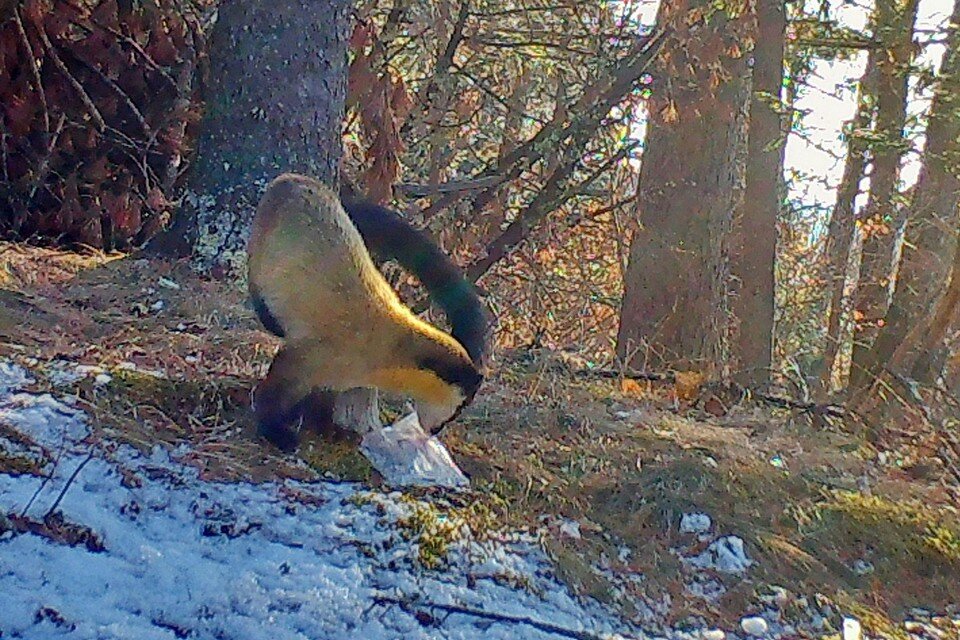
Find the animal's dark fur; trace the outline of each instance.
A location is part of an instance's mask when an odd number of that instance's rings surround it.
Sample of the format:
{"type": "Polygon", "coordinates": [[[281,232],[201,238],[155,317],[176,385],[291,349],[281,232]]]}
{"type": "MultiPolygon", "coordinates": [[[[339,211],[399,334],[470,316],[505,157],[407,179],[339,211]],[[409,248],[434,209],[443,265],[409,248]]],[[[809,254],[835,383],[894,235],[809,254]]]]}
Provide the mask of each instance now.
{"type": "Polygon", "coordinates": [[[461,343],[475,363],[480,364],[484,356],[488,340],[489,321],[473,285],[466,280],[459,268],[424,231],[417,229],[391,209],[355,198],[343,199],[344,209],[356,227],[373,257],[380,262],[394,260],[419,279],[430,295],[432,301],[443,310],[451,326],[451,335],[461,343]]]}

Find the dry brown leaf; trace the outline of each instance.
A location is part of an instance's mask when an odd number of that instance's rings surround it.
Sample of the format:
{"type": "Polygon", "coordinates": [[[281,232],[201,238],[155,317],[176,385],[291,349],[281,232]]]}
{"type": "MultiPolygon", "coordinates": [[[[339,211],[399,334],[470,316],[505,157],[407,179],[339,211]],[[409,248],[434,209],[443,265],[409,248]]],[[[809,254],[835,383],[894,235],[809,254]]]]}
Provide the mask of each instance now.
{"type": "Polygon", "coordinates": [[[685,372],[678,372],[675,374],[674,391],[675,395],[678,400],[690,402],[696,399],[700,393],[700,389],[706,378],[703,373],[695,371],[687,371],[685,372]]]}

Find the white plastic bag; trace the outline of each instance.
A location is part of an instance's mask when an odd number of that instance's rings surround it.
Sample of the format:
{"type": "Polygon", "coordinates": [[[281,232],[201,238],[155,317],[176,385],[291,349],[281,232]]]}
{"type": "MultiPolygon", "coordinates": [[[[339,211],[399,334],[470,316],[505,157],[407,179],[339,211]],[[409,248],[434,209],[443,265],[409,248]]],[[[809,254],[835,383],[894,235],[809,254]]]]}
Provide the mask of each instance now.
{"type": "Polygon", "coordinates": [[[427,434],[419,423],[418,415],[413,412],[393,424],[367,432],[362,439],[361,451],[390,486],[438,486],[450,488],[461,488],[469,485],[469,481],[452,459],[446,448],[438,439],[427,434]]]}

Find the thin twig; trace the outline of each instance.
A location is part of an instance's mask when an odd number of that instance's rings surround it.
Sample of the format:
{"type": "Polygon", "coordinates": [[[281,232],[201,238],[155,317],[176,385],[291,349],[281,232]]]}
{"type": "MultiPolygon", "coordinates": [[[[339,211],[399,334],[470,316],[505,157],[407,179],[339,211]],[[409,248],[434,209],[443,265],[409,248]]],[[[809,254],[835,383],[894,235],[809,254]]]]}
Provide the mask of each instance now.
{"type": "Polygon", "coordinates": [[[74,77],[58,54],[54,46],[45,32],[42,28],[38,28],[38,32],[43,43],[52,61],[59,71],[63,74],[79,96],[84,104],[88,113],[93,120],[97,128],[98,132],[103,132],[106,128],[106,124],[104,119],[90,97],[84,89],[78,80],[74,77]]]}
{"type": "Polygon", "coordinates": [[[49,133],[50,129],[49,112],[46,98],[35,53],[26,32],[19,7],[15,7],[14,12],[14,19],[21,42],[29,58],[29,66],[43,109],[43,113],[45,132],[49,133]]]}
{"type": "Polygon", "coordinates": [[[406,611],[438,610],[451,614],[460,614],[504,624],[521,625],[526,625],[543,632],[577,640],[602,640],[602,636],[588,632],[571,629],[551,623],[541,621],[525,616],[517,616],[499,613],[458,605],[444,604],[385,595],[376,595],[374,599],[375,604],[388,604],[397,605],[406,611]]]}
{"type": "Polygon", "coordinates": [[[28,205],[32,202],[36,193],[45,181],[50,169],[50,164],[56,145],[65,123],[66,116],[62,113],[58,120],[57,125],[49,140],[44,156],[38,168],[29,192],[28,205]]]}
{"type": "Polygon", "coordinates": [[[137,121],[144,135],[151,136],[151,129],[142,113],[126,92],[115,82],[100,70],[97,66],[78,56],[74,55],[73,57],[99,77],[127,107],[137,121]]]}
{"type": "MultiPolygon", "coordinates": [[[[751,395],[764,402],[782,408],[795,410],[816,415],[823,415],[841,418],[850,416],[850,412],[842,406],[834,404],[825,404],[803,401],[784,396],[780,396],[758,391],[754,389],[730,383],[736,389],[740,391],[748,391],[751,395]]],[[[655,381],[671,383],[676,381],[676,372],[647,372],[634,370],[629,368],[619,369],[597,369],[580,369],[573,371],[575,375],[590,377],[655,381]]]]}
{"type": "Polygon", "coordinates": [[[51,516],[59,505],[68,490],[80,472],[93,457],[94,454],[92,450],[85,459],[81,461],[68,479],[60,493],[50,508],[44,516],[44,520],[51,516]]]}
{"type": "Polygon", "coordinates": [[[30,508],[40,494],[56,473],[65,450],[65,445],[62,445],[57,453],[57,457],[54,459],[49,473],[45,475],[37,490],[34,493],[21,512],[21,517],[26,516],[30,508]]]}
{"type": "Polygon", "coordinates": [[[493,175],[482,178],[469,180],[453,181],[437,184],[399,183],[396,187],[397,191],[407,198],[422,198],[440,194],[477,190],[490,187],[502,181],[502,176],[493,175]]]}
{"type": "MultiPolygon", "coordinates": [[[[97,27],[107,32],[121,42],[131,47],[144,61],[149,69],[158,73],[173,87],[176,88],[176,82],[170,75],[163,66],[158,63],[144,50],[142,46],[133,39],[119,31],[107,25],[103,24],[91,16],[88,20],[97,27]]],[[[88,32],[92,33],[92,29],[86,25],[75,22],[72,23],[88,32]]]]}

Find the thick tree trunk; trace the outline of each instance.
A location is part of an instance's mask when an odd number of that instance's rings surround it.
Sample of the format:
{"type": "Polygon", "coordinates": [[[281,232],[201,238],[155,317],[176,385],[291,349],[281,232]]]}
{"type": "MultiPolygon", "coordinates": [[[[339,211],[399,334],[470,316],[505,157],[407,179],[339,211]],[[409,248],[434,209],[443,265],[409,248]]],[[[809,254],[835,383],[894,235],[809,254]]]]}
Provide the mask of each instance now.
{"type": "Polygon", "coordinates": [[[746,116],[750,95],[750,76],[746,58],[746,35],[751,34],[753,17],[749,8],[735,16],[703,0],[683,0],[661,3],[658,20],[670,34],[655,68],[654,94],[649,104],[651,116],[641,168],[638,201],[642,228],[634,235],[626,278],[617,348],[620,356],[636,367],[695,367],[711,373],[726,365],[729,352],[728,257],[733,215],[742,196],[746,134],[746,116]]]}
{"type": "MultiPolygon", "coordinates": [[[[937,341],[931,354],[920,350],[919,342],[906,339],[915,327],[926,325],[925,320],[935,314],[934,308],[951,268],[951,254],[957,242],[958,208],[960,201],[960,113],[957,102],[960,95],[960,36],[957,25],[960,21],[960,0],[955,4],[947,38],[947,44],[930,109],[924,153],[919,177],[908,212],[903,253],[894,296],[883,327],[865,364],[874,376],[885,365],[902,374],[910,374],[915,362],[919,367],[912,373],[931,382],[939,371],[935,363],[943,361],[943,350],[937,341]],[[891,361],[896,350],[897,358],[891,361]]],[[[960,274],[954,273],[951,282],[960,281],[960,274]]]]}
{"type": "Polygon", "coordinates": [[[907,147],[902,133],[906,121],[908,80],[913,53],[913,35],[918,0],[877,0],[876,38],[881,46],[877,60],[877,74],[878,80],[876,122],[872,147],[873,161],[869,199],[859,221],[863,236],[863,247],[860,274],[854,307],[859,319],[854,341],[849,389],[855,393],[871,382],[870,367],[870,353],[880,328],[885,321],[894,279],[897,232],[901,225],[902,215],[897,203],[900,166],[907,147]]]}
{"type": "Polygon", "coordinates": [[[740,323],[738,354],[743,382],[763,383],[769,379],[773,349],[775,277],[774,272],[777,238],[777,224],[784,195],[783,170],[785,142],[784,119],[782,115],[781,94],[784,71],[784,40],[786,25],[785,6],[783,0],[757,0],[757,25],[758,37],[754,57],[746,167],[746,185],[738,236],[740,245],[734,267],[734,274],[739,278],[740,288],[734,312],[740,323]]]}
{"type": "Polygon", "coordinates": [[[948,330],[957,317],[957,310],[960,305],[960,244],[954,242],[955,246],[952,268],[945,288],[929,316],[913,327],[892,356],[891,367],[904,368],[912,352],[918,354],[915,360],[912,374],[920,380],[927,383],[933,383],[943,367],[943,361],[936,356],[947,334],[948,330]]]}
{"type": "Polygon", "coordinates": [[[855,202],[860,192],[860,184],[866,168],[866,142],[863,133],[869,130],[873,117],[876,88],[876,50],[871,50],[868,56],[867,64],[858,88],[858,107],[853,119],[847,125],[848,148],[843,172],[829,226],[824,256],[824,280],[830,296],[820,386],[823,393],[828,394],[832,391],[835,365],[842,346],[844,322],[850,315],[849,302],[845,296],[848,269],[854,241],[855,219],[855,202]]]}
{"type": "MultiPolygon", "coordinates": [[[[191,256],[200,268],[242,277],[246,258],[245,244],[253,214],[266,184],[280,173],[292,171],[314,176],[337,189],[342,148],[341,135],[346,89],[349,2],[345,0],[227,0],[222,2],[209,44],[210,70],[196,161],[176,224],[155,242],[155,251],[191,256]]],[[[343,394],[337,400],[336,417],[345,425],[365,431],[379,424],[375,391],[363,389],[343,394]]]]}
{"type": "Polygon", "coordinates": [[[266,3],[255,0],[228,0],[221,3],[209,44],[210,69],[196,162],[176,225],[158,241],[158,250],[182,254],[191,252],[201,269],[218,268],[241,274],[245,259],[245,241],[252,215],[263,189],[272,178],[287,170],[311,175],[336,187],[341,153],[341,133],[346,83],[346,56],[349,2],[345,0],[278,0],[266,3]]]}

